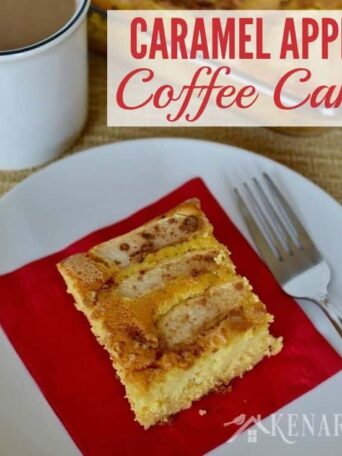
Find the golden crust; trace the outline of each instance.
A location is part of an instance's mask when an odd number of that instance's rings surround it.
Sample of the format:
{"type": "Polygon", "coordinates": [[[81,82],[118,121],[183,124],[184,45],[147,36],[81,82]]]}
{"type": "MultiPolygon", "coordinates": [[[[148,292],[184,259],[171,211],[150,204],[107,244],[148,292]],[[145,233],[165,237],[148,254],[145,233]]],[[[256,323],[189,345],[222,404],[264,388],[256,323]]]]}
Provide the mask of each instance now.
{"type": "MultiPolygon", "coordinates": [[[[192,381],[185,381],[186,376],[207,360],[221,366],[217,353],[225,357],[236,346],[248,337],[261,333],[263,341],[253,355],[255,362],[276,352],[281,344],[268,333],[268,326],[272,319],[261,302],[253,293],[247,279],[238,276],[230,259],[228,250],[213,237],[211,225],[202,211],[198,200],[188,200],[167,213],[129,233],[93,247],[88,253],[74,255],[58,264],[58,268],[76,302],[76,307],[86,315],[98,340],[108,351],[120,378],[126,387],[126,393],[139,422],[146,427],[166,418],[175,408],[170,405],[169,413],[159,405],[168,395],[167,388],[172,386],[175,377],[178,384],[184,383],[183,389],[174,400],[174,404],[181,404],[179,410],[207,391],[197,387],[182,398],[192,381]],[[154,401],[155,410],[150,412],[145,400],[154,401]],[[149,248],[141,247],[149,241],[149,248]]],[[[234,376],[225,363],[206,383],[212,387],[230,380],[234,376]]],[[[243,371],[254,364],[250,359],[245,367],[238,366],[243,371]]],[[[242,361],[246,359],[243,351],[235,353],[242,361]]]]}
{"type": "Polygon", "coordinates": [[[64,279],[68,287],[68,292],[74,296],[77,305],[79,309],[85,311],[92,308],[95,302],[96,294],[99,289],[103,287],[106,282],[110,279],[111,275],[110,269],[105,267],[101,264],[93,259],[87,254],[76,254],[59,263],[57,267],[64,279]]]}

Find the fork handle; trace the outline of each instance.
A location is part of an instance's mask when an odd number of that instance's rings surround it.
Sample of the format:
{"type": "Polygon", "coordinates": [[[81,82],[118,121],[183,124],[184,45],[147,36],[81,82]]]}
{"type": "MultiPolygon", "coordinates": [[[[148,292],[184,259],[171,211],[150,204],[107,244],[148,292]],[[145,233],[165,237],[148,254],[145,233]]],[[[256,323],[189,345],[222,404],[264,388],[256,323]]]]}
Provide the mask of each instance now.
{"type": "Polygon", "coordinates": [[[317,299],[313,299],[313,300],[320,308],[322,310],[333,325],[336,330],[341,338],[342,338],[342,318],[340,313],[338,309],[329,301],[329,297],[327,295],[323,295],[317,299]]]}

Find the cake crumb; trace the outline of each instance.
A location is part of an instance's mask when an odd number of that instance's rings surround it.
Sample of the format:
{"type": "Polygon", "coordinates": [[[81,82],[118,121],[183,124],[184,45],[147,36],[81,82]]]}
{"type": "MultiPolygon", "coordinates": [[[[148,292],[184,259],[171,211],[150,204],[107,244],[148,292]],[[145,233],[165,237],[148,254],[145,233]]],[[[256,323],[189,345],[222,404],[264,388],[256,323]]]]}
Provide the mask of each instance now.
{"type": "Polygon", "coordinates": [[[214,262],[218,265],[222,264],[225,259],[225,255],[221,252],[214,258],[214,262]]]}
{"type": "Polygon", "coordinates": [[[207,414],[207,411],[204,409],[200,409],[198,413],[199,413],[200,416],[203,416],[207,414]]]}
{"type": "Polygon", "coordinates": [[[283,337],[278,337],[278,338],[274,340],[274,341],[270,347],[270,356],[273,356],[279,353],[281,350],[283,346],[283,337]]]}

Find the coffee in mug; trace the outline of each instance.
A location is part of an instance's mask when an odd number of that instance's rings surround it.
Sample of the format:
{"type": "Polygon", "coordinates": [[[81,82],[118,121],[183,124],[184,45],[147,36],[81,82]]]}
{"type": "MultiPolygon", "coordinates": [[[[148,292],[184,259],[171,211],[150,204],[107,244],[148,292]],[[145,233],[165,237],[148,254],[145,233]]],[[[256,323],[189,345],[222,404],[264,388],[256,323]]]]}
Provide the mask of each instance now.
{"type": "Polygon", "coordinates": [[[0,0],[0,51],[4,51],[18,49],[37,43],[53,35],[65,25],[71,18],[74,14],[76,9],[76,0],[0,0]]]}

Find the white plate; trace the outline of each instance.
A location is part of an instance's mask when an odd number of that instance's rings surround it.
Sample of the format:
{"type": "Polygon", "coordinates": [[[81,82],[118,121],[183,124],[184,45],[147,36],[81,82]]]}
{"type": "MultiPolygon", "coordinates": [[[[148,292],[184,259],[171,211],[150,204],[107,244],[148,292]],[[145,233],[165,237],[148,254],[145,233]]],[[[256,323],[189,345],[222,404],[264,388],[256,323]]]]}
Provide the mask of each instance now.
{"type": "MultiPolygon", "coordinates": [[[[192,177],[201,176],[215,196],[241,231],[249,238],[242,220],[236,208],[232,190],[232,186],[266,171],[274,177],[290,199],[333,269],[333,276],[329,291],[332,298],[339,306],[342,302],[342,244],[340,240],[342,229],[342,208],[329,195],[301,176],[279,164],[258,155],[232,147],[209,142],[165,138],[123,142],[95,148],[57,162],[36,173],[15,188],[0,200],[0,275],[13,270],[31,261],[57,251],[90,232],[119,220],[169,192],[192,177]]],[[[78,451],[2,333],[0,333],[0,452],[2,456],[25,455],[75,455],[78,451]]],[[[321,454],[338,455],[340,451],[339,438],[298,438],[297,444],[288,446],[278,437],[264,439],[251,447],[242,434],[233,444],[235,454],[243,454],[253,448],[253,454],[277,451],[278,454],[321,454]]],[[[289,405],[283,411],[333,414],[341,410],[341,373],[289,405]]],[[[330,325],[312,304],[305,304],[304,308],[318,329],[341,354],[342,346],[330,325]]],[[[216,451],[222,455],[228,450],[224,445],[216,451]]]]}

